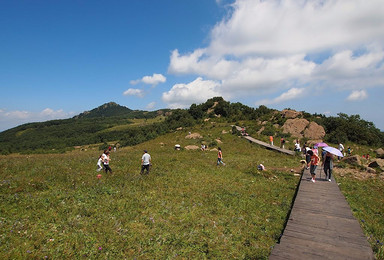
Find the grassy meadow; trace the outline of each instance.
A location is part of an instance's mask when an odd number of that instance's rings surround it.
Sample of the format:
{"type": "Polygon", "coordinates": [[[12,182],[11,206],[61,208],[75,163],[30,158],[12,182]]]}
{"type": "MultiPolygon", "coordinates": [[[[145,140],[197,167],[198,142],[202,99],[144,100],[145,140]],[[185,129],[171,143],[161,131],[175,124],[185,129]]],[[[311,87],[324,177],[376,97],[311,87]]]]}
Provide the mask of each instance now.
{"type": "Polygon", "coordinates": [[[291,167],[299,167],[299,159],[263,149],[229,133],[223,134],[222,130],[231,131],[230,125],[213,126],[208,125],[193,129],[187,129],[166,135],[134,147],[123,148],[111,154],[111,168],[115,171],[112,176],[103,175],[101,179],[97,179],[96,163],[101,150],[75,151],[60,155],[9,155],[0,157],[0,259],[60,259],[64,258],[83,259],[192,259],[218,258],[223,259],[267,259],[270,252],[282,232],[299,179],[290,172],[291,167]],[[219,137],[226,166],[216,167],[217,152],[213,151],[176,151],[172,148],[177,143],[183,146],[191,144],[200,145],[202,140],[190,140],[185,138],[189,131],[200,133],[207,144],[214,144],[219,137]],[[153,160],[152,172],[147,176],[139,175],[142,150],[147,148],[153,160]],[[262,162],[268,170],[260,173],[256,166],[262,162]]]}
{"type": "Polygon", "coordinates": [[[345,174],[338,174],[337,171],[335,176],[342,192],[346,198],[352,210],[353,215],[357,218],[368,240],[372,247],[376,257],[376,259],[384,260],[384,198],[383,200],[384,183],[383,179],[376,177],[365,179],[357,179],[355,174],[352,172],[345,174]]]}

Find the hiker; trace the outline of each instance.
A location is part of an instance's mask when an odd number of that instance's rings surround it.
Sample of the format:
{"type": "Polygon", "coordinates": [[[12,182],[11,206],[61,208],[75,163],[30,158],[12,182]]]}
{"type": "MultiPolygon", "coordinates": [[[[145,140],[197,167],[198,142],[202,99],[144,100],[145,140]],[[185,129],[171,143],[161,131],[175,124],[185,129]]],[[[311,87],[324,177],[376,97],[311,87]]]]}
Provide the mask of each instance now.
{"type": "Polygon", "coordinates": [[[102,155],[104,155],[103,160],[104,167],[105,171],[105,173],[109,173],[107,172],[109,171],[111,175],[113,173],[111,167],[110,169],[109,163],[111,159],[110,158],[110,153],[111,152],[107,151],[102,155]]]}
{"type": "Polygon", "coordinates": [[[296,140],[295,147],[295,149],[294,150],[298,152],[301,152],[301,148],[300,145],[299,140],[296,140]]]}
{"type": "Polygon", "coordinates": [[[273,146],[273,136],[271,136],[269,137],[271,145],[273,146]]]}
{"type": "Polygon", "coordinates": [[[316,173],[316,169],[319,163],[319,159],[320,159],[318,155],[311,150],[307,152],[309,153],[311,157],[310,168],[310,172],[312,177],[311,181],[314,182],[315,182],[316,173]]]}
{"type": "Polygon", "coordinates": [[[102,155],[100,155],[97,163],[97,172],[101,171],[103,168],[103,160],[102,155]]]}
{"type": "Polygon", "coordinates": [[[144,174],[144,170],[146,170],[146,174],[150,174],[149,173],[151,162],[151,157],[148,153],[147,150],[144,150],[144,153],[142,157],[141,164],[142,168],[141,166],[141,174],[144,174]]]}
{"type": "Polygon", "coordinates": [[[223,159],[222,151],[220,147],[218,147],[218,154],[217,165],[220,165],[220,163],[224,165],[225,167],[225,162],[224,164],[223,159]]]}
{"type": "Polygon", "coordinates": [[[281,143],[281,148],[283,148],[284,150],[285,146],[285,139],[282,137],[280,141],[281,143]]]}
{"type": "Polygon", "coordinates": [[[326,178],[330,183],[331,181],[333,166],[333,161],[334,159],[332,154],[328,152],[325,153],[324,159],[322,163],[323,168],[326,178]]]}
{"type": "Polygon", "coordinates": [[[306,168],[308,171],[310,164],[311,160],[311,156],[309,152],[310,151],[313,153],[311,150],[306,150],[305,157],[306,164],[306,168]]]}

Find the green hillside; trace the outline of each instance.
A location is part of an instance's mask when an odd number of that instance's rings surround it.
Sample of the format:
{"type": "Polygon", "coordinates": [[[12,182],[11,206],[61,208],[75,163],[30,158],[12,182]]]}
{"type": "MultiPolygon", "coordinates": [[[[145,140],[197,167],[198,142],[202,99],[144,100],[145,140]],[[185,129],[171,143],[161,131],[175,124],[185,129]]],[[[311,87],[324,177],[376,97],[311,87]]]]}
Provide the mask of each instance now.
{"type": "MultiPolygon", "coordinates": [[[[0,259],[169,259],[267,259],[273,247],[280,237],[291,206],[299,179],[296,172],[300,172],[300,157],[289,156],[262,148],[232,134],[230,122],[207,122],[166,134],[134,146],[125,147],[111,153],[113,175],[102,174],[101,179],[97,178],[96,162],[101,150],[73,151],[64,154],[0,155],[0,163],[6,167],[0,167],[0,239],[0,259]],[[141,155],[145,148],[152,156],[152,167],[149,176],[139,175],[141,155]],[[202,142],[209,143],[209,150],[174,150],[174,145],[179,144],[184,148],[189,145],[198,145],[202,142]],[[216,163],[218,145],[222,148],[226,166],[218,167],[216,163]],[[186,139],[189,132],[201,134],[201,139],[186,139]],[[259,162],[266,166],[266,171],[257,171],[259,162]]],[[[336,175],[337,181],[341,183],[340,187],[348,192],[347,200],[353,199],[353,211],[363,221],[362,225],[370,241],[378,259],[383,259],[382,247],[384,224],[381,216],[384,209],[380,199],[384,186],[379,177],[358,182],[353,175],[346,174],[342,176],[336,175]]]]}
{"type": "MultiPolygon", "coordinates": [[[[281,129],[287,119],[278,111],[262,106],[254,108],[238,103],[231,103],[218,96],[200,104],[192,104],[189,109],[161,110],[150,112],[130,109],[111,102],[89,111],[80,114],[70,119],[49,121],[41,123],[32,123],[19,126],[0,133],[0,154],[21,153],[61,153],[71,149],[75,146],[98,144],[105,146],[118,143],[123,146],[135,145],[173,131],[180,127],[187,127],[201,124],[208,120],[212,122],[224,122],[246,126],[248,133],[266,141],[268,136],[285,137],[292,145],[295,139],[281,129]]],[[[341,113],[336,117],[328,117],[318,114],[312,115],[302,111],[300,117],[323,126],[326,132],[325,141],[336,144],[340,142],[377,147],[384,146],[384,133],[375,127],[373,123],[365,121],[357,115],[349,116],[341,113]]],[[[303,138],[302,143],[307,140],[303,138]]]]}

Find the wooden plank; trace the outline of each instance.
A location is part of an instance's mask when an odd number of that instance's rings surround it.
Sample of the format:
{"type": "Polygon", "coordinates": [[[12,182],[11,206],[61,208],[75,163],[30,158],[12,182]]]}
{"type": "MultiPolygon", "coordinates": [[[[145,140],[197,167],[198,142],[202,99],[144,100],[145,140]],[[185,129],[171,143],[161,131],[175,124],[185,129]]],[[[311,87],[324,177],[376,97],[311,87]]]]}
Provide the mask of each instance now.
{"type": "MultiPolygon", "coordinates": [[[[281,148],[277,146],[274,146],[265,142],[261,141],[251,137],[252,136],[244,136],[242,137],[246,139],[249,141],[260,145],[268,149],[270,149],[284,153],[290,155],[295,155],[295,151],[293,151],[286,149],[281,148]]],[[[238,131],[242,131],[242,128],[238,126],[235,126],[238,131]]]]}
{"type": "MultiPolygon", "coordinates": [[[[276,260],[285,259],[374,259],[374,254],[361,228],[359,223],[352,214],[350,207],[341,192],[336,182],[320,181],[313,183],[309,181],[311,177],[308,169],[304,171],[298,189],[297,195],[294,202],[287,224],[279,244],[276,244],[270,255],[270,259],[276,260]]],[[[322,169],[318,168],[316,176],[318,177],[322,169]]]]}

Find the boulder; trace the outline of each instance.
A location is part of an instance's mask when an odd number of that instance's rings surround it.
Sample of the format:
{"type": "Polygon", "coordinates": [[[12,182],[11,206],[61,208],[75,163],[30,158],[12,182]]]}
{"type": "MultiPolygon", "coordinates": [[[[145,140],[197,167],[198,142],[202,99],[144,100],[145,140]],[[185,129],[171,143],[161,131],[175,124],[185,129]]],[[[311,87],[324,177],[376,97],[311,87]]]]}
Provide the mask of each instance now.
{"type": "Polygon", "coordinates": [[[375,151],[375,152],[377,156],[378,157],[383,158],[384,156],[384,149],[380,148],[376,150],[375,151]]]}
{"type": "Polygon", "coordinates": [[[282,110],[281,112],[282,116],[289,119],[290,118],[296,118],[302,115],[302,112],[297,112],[299,111],[284,109],[286,110],[282,110]]]}
{"type": "Polygon", "coordinates": [[[201,148],[195,145],[189,145],[184,147],[186,148],[184,149],[189,150],[197,150],[201,148]]]}
{"type": "Polygon", "coordinates": [[[375,168],[379,167],[384,169],[384,159],[380,159],[378,158],[376,159],[370,163],[369,163],[368,167],[375,168]]]}
{"type": "Polygon", "coordinates": [[[319,125],[315,122],[312,121],[305,130],[304,133],[304,137],[305,137],[309,139],[323,139],[325,135],[325,131],[323,127],[319,125]]]}
{"type": "Polygon", "coordinates": [[[296,138],[302,138],[303,136],[302,132],[303,132],[306,127],[308,126],[309,122],[308,120],[304,119],[294,118],[296,119],[288,119],[283,126],[283,133],[290,133],[291,135],[292,136],[296,138]]]}
{"type": "Polygon", "coordinates": [[[198,133],[192,133],[186,136],[184,137],[187,139],[199,139],[204,138],[198,133]]]}
{"type": "Polygon", "coordinates": [[[361,161],[359,156],[357,155],[352,156],[344,157],[341,161],[345,162],[349,164],[354,164],[361,165],[361,161]]]}

